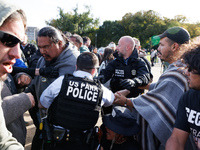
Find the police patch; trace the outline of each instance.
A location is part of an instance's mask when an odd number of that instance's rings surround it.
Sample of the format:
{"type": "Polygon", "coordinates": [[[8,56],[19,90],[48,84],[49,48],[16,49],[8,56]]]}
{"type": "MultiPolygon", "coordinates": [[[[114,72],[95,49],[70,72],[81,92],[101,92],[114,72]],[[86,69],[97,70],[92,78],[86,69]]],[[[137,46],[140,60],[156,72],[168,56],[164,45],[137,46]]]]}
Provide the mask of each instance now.
{"type": "Polygon", "coordinates": [[[136,75],[136,70],[132,70],[131,73],[133,76],[136,75]]]}
{"type": "Polygon", "coordinates": [[[115,76],[118,77],[124,77],[124,70],[116,69],[115,70],[115,76]]]}

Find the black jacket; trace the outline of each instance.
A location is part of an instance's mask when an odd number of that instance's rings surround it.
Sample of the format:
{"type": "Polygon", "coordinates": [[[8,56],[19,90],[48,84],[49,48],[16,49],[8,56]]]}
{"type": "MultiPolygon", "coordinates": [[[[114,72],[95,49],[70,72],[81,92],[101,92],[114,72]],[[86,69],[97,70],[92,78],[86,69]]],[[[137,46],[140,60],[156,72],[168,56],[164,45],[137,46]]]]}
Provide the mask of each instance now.
{"type": "Polygon", "coordinates": [[[142,91],[142,90],[137,89],[137,87],[145,85],[150,81],[150,75],[149,70],[146,64],[142,59],[138,57],[138,54],[136,49],[135,48],[133,52],[131,55],[128,60],[127,65],[126,63],[125,65],[124,58],[119,56],[118,53],[114,53],[115,59],[109,63],[108,64],[105,69],[104,69],[101,71],[99,76],[103,76],[103,80],[104,81],[100,80],[104,83],[110,79],[111,79],[111,81],[110,86],[112,91],[114,92],[125,89],[121,86],[120,85],[120,81],[121,81],[125,79],[129,79],[133,80],[136,84],[135,87],[127,97],[135,97],[139,95],[142,91]]]}
{"type": "Polygon", "coordinates": [[[31,57],[35,52],[36,54],[37,48],[34,44],[28,43],[23,49],[23,47],[21,44],[20,47],[23,53],[24,54],[28,64],[29,66],[29,62],[31,57]]]}

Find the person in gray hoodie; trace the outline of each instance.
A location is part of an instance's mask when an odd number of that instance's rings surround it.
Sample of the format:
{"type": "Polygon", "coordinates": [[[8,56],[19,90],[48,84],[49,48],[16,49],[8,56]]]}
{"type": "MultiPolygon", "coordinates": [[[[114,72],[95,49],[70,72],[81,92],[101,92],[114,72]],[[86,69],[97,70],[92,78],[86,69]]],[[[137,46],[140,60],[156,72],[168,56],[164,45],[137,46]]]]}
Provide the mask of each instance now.
{"type": "MultiPolygon", "coordinates": [[[[80,53],[77,49],[76,46],[69,42],[68,38],[60,31],[52,26],[48,26],[41,29],[38,33],[37,42],[38,48],[39,48],[42,55],[42,57],[38,60],[36,68],[45,68],[51,66],[56,67],[59,71],[59,76],[66,74],[71,74],[75,71],[76,67],[76,60],[80,53]]],[[[26,92],[30,92],[34,95],[36,99],[36,103],[38,102],[42,93],[56,78],[51,77],[37,76],[32,80],[32,81],[31,85],[24,91],[26,92]]],[[[35,126],[36,126],[36,132],[32,142],[32,150],[37,150],[41,148],[42,142],[41,134],[41,130],[39,130],[39,125],[41,118],[45,116],[45,111],[41,110],[39,111],[37,104],[34,108],[29,111],[32,118],[35,126]]]]}

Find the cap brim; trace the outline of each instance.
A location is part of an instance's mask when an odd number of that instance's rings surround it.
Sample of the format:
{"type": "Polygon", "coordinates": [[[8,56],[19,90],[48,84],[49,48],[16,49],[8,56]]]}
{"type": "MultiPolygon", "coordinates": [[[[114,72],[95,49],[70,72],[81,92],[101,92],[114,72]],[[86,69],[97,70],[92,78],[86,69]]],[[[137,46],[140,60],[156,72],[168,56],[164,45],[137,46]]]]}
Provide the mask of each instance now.
{"type": "Polygon", "coordinates": [[[163,37],[167,37],[167,32],[165,30],[165,32],[159,35],[156,35],[161,38],[159,39],[165,38],[163,37]]]}
{"type": "Polygon", "coordinates": [[[115,123],[113,118],[112,115],[105,115],[103,118],[103,122],[107,128],[108,128],[114,132],[120,134],[120,135],[131,136],[135,135],[140,131],[140,127],[139,126],[136,122],[136,120],[134,124],[127,126],[121,126],[115,123]]]}

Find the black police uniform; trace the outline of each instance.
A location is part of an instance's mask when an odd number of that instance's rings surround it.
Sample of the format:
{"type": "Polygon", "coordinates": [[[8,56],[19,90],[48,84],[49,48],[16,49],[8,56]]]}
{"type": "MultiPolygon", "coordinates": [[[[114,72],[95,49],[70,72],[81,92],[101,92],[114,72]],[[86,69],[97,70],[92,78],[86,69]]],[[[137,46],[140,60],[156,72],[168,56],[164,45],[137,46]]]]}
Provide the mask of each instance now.
{"type": "MultiPolygon", "coordinates": [[[[65,75],[60,92],[51,105],[49,109],[49,114],[48,116],[50,124],[62,126],[65,130],[65,133],[62,138],[54,137],[57,141],[56,145],[56,149],[73,149],[90,150],[90,136],[91,132],[97,121],[99,116],[99,112],[101,109],[101,103],[103,92],[100,82],[96,80],[90,80],[86,78],[75,77],[71,75],[65,75]]],[[[56,130],[53,131],[56,132],[56,130]]]]}
{"type": "Polygon", "coordinates": [[[99,79],[103,82],[101,83],[105,83],[107,81],[111,78],[110,86],[113,93],[114,92],[125,89],[120,85],[120,81],[121,81],[125,79],[132,79],[135,83],[135,87],[127,90],[131,90],[131,93],[126,97],[137,97],[140,93],[141,95],[142,90],[141,90],[136,87],[142,86],[148,84],[148,83],[150,79],[150,73],[148,68],[144,61],[140,58],[138,56],[137,49],[134,49],[126,64],[125,61],[123,57],[119,57],[117,51],[115,54],[114,52],[115,59],[108,64],[105,69],[103,69],[100,73],[99,77],[103,78],[103,80],[99,79]]]}
{"type": "Polygon", "coordinates": [[[24,48],[21,44],[20,47],[24,54],[28,64],[29,66],[29,62],[31,58],[31,54],[32,56],[35,52],[36,54],[37,49],[35,45],[30,43],[28,43],[24,48]]]}

